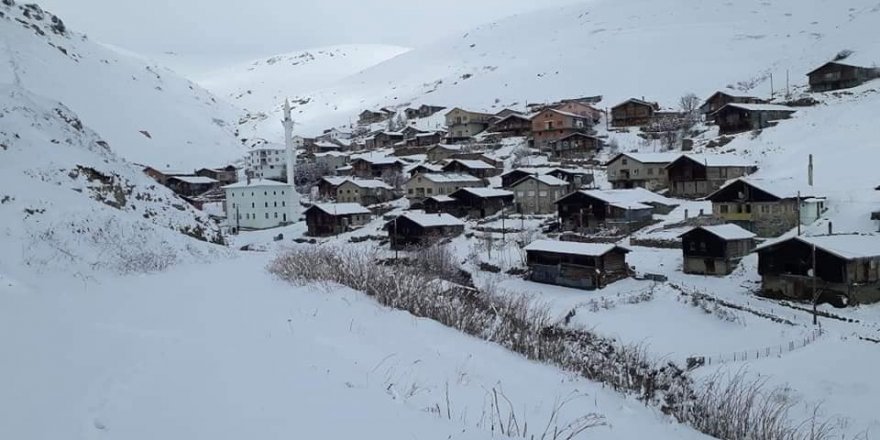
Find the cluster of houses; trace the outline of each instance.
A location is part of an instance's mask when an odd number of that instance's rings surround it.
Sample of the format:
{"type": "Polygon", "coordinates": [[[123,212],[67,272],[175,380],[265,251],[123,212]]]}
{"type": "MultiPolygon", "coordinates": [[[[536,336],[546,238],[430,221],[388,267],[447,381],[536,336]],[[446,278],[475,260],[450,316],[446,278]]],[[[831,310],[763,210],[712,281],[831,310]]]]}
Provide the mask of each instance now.
{"type": "MultiPolygon", "coordinates": [[[[384,222],[392,248],[421,245],[463,234],[465,219],[489,219],[509,215],[554,217],[552,232],[562,232],[567,241],[539,240],[525,247],[531,280],[583,288],[599,288],[629,275],[625,248],[600,238],[627,236],[655,222],[655,215],[669,214],[683,199],[702,199],[712,203],[711,221],[698,222],[680,236],[686,274],[729,275],[744,256],[757,251],[765,292],[799,298],[807,294],[806,281],[820,276],[822,289],[859,302],[880,300],[880,251],[858,243],[877,239],[845,236],[776,238],[799,226],[815,222],[826,209],[826,198],[809,183],[802,185],[792,179],[765,180],[752,177],[758,166],[733,154],[619,153],[604,163],[597,163],[595,154],[605,146],[595,129],[603,118],[611,129],[637,127],[646,132],[672,130],[689,114],[665,109],[643,98],[631,98],[604,111],[596,107],[602,96],[563,99],[549,104],[527,104],[525,112],[509,109],[488,113],[426,104],[418,107],[364,110],[353,129],[330,128],[315,138],[288,137],[299,164],[311,164],[322,170],[304,214],[309,235],[318,237],[340,234],[362,226],[390,209],[393,201],[405,198],[411,209],[384,222]],[[508,169],[491,151],[513,136],[562,165],[508,169]],[[592,170],[604,167],[611,189],[596,189],[592,170]],[[415,123],[429,119],[437,123],[431,128],[415,123]]],[[[292,186],[287,183],[287,166],[295,160],[285,147],[263,143],[251,149],[245,159],[241,182],[236,167],[206,168],[189,173],[146,168],[145,172],[199,208],[207,202],[224,202],[228,224],[237,229],[265,229],[295,222],[300,211],[290,210],[292,186]]],[[[757,98],[718,91],[706,99],[696,111],[723,134],[762,129],[791,116],[797,109],[757,98]]],[[[860,67],[836,59],[809,73],[809,85],[816,92],[855,86],[879,76],[877,69],[860,67]]]]}

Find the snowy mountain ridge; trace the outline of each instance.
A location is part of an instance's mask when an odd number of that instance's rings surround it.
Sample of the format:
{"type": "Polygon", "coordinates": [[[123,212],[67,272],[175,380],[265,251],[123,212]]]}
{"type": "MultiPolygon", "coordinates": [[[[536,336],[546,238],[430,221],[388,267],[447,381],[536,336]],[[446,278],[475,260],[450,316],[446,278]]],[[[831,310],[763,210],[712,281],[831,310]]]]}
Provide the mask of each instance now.
{"type": "MultiPolygon", "coordinates": [[[[811,1],[808,6],[797,0],[728,2],[723,0],[702,1],[597,0],[510,17],[405,53],[320,90],[293,95],[301,129],[307,136],[333,125],[345,124],[361,110],[385,106],[431,104],[495,112],[507,106],[522,107],[528,102],[545,102],[569,97],[603,95],[600,106],[606,108],[632,97],[644,97],[665,106],[676,106],[680,96],[691,91],[703,98],[720,89],[769,98],[772,80],[775,93],[786,90],[786,75],[791,89],[806,83],[806,73],[846,49],[862,60],[880,64],[880,42],[863,36],[873,34],[880,12],[880,7],[875,0],[811,1]]],[[[277,133],[274,115],[256,126],[258,131],[277,133]]]]}
{"type": "Polygon", "coordinates": [[[209,93],[165,68],[113,51],[67,28],[61,19],[33,4],[20,5],[11,0],[5,0],[0,6],[0,33],[5,37],[0,49],[0,70],[11,70],[21,87],[38,95],[61,102],[82,118],[108,141],[119,155],[133,162],[161,167],[192,168],[223,165],[239,158],[244,151],[236,138],[236,129],[233,124],[240,115],[240,110],[215,98],[209,93]]]}
{"type": "MultiPolygon", "coordinates": [[[[196,79],[199,84],[219,96],[246,110],[247,114],[244,120],[259,121],[266,120],[266,115],[278,110],[285,97],[306,94],[329,86],[347,77],[407,52],[409,49],[403,47],[375,44],[351,44],[332,46],[288,53],[260,59],[208,73],[196,79]]],[[[254,133],[257,137],[262,134],[254,133]]]]}

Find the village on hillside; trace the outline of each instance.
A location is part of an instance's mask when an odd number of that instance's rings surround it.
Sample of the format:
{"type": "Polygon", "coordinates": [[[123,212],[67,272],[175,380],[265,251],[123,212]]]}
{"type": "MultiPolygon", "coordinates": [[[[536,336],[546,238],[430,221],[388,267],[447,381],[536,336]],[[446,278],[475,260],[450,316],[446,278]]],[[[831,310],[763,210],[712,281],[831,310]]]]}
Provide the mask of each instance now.
{"type": "MultiPolygon", "coordinates": [[[[628,277],[668,280],[668,268],[633,266],[633,248],[679,249],[683,273],[719,277],[734,273],[744,257],[757,253],[761,287],[755,290],[763,296],[842,306],[880,301],[880,237],[835,230],[829,222],[825,235],[801,236],[800,231],[823,217],[831,197],[813,184],[812,162],[803,164],[803,176],[772,180],[751,177],[761,166],[723,149],[735,136],[753,136],[797,115],[798,109],[819,103],[811,94],[854,87],[878,77],[878,69],[850,64],[844,55],[807,73],[810,88],[796,98],[779,96],[771,100],[720,91],[704,99],[688,93],[672,109],[640,96],[601,110],[602,96],[579,97],[486,113],[455,107],[454,103],[363,110],[352,126],[328,128],[316,138],[295,137],[287,106],[285,146],[260,139],[245,140],[252,147],[240,163],[192,171],[145,168],[146,173],[222,223],[230,233],[278,228],[306,220],[301,236],[289,237],[301,242],[322,243],[347,234],[351,242],[372,241],[395,252],[447,242],[464,235],[491,253],[512,240],[522,257],[503,269],[489,261],[480,262],[482,270],[501,271],[536,282],[585,289],[601,289],[628,277]],[[614,139],[626,136],[652,148],[626,152],[614,139]]],[[[880,213],[864,212],[864,216],[880,220],[880,213]]]]}

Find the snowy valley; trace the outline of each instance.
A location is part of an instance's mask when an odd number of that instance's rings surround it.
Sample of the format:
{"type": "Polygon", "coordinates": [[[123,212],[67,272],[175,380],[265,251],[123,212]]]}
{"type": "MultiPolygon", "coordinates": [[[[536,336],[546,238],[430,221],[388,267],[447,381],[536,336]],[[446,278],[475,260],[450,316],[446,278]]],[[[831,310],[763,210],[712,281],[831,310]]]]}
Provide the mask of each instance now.
{"type": "Polygon", "coordinates": [[[378,44],[339,45],[293,52],[230,67],[192,79],[91,41],[39,6],[0,2],[0,351],[0,438],[227,438],[632,439],[869,439],[880,430],[880,384],[873,375],[880,360],[880,203],[876,110],[880,109],[880,4],[875,0],[745,1],[597,0],[517,15],[414,49],[378,44]]]}

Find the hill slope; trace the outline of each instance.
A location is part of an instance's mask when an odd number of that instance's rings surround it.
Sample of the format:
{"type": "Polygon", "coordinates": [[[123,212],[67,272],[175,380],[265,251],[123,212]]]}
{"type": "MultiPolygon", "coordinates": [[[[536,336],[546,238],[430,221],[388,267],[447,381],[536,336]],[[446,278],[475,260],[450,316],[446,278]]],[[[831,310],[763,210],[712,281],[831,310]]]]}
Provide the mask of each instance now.
{"type": "Polygon", "coordinates": [[[161,270],[179,262],[208,257],[224,253],[224,249],[183,236],[185,234],[205,240],[219,242],[223,239],[216,224],[165,188],[143,174],[140,169],[116,156],[107,144],[74,113],[60,103],[39,97],[14,85],[0,85],[0,226],[0,273],[90,273],[97,270],[128,273],[161,270]]]}
{"type": "MultiPolygon", "coordinates": [[[[329,88],[297,97],[308,102],[297,107],[303,131],[314,132],[329,125],[345,123],[361,109],[385,105],[430,103],[490,110],[531,101],[543,101],[572,96],[604,95],[602,106],[611,106],[627,98],[644,96],[673,107],[680,96],[690,91],[705,97],[717,89],[730,88],[742,93],[770,96],[770,73],[777,91],[785,87],[786,69],[790,72],[792,85],[805,84],[805,73],[846,48],[871,62],[880,62],[880,44],[870,37],[880,22],[880,7],[875,0],[812,0],[808,6],[797,0],[728,2],[723,0],[702,1],[598,0],[591,2],[515,16],[402,55],[343,80],[329,88]]],[[[273,116],[263,129],[277,133],[273,116]]]]}
{"type": "Polygon", "coordinates": [[[20,86],[38,95],[61,102],[85,120],[107,140],[122,157],[137,163],[184,168],[219,165],[239,158],[244,150],[236,140],[234,123],[240,115],[237,109],[214,98],[211,94],[168,70],[112,51],[66,28],[60,19],[34,5],[17,5],[5,0],[0,6],[0,35],[4,36],[0,49],[0,62],[4,69],[11,68],[20,86]]]}
{"type": "Polygon", "coordinates": [[[396,46],[372,44],[361,45],[340,45],[288,53],[254,61],[209,73],[197,79],[199,84],[214,93],[253,113],[268,111],[280,105],[284,97],[298,95],[321,89],[349,76],[406,52],[408,49],[396,46]]]}

